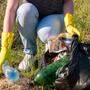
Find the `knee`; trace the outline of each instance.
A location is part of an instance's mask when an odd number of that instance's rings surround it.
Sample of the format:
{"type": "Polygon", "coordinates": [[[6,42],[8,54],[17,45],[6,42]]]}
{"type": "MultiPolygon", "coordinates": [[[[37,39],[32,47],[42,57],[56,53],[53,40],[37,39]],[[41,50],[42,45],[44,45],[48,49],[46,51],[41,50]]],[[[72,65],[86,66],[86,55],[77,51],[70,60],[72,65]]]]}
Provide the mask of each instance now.
{"type": "Polygon", "coordinates": [[[17,19],[19,23],[25,22],[26,20],[27,18],[27,20],[33,18],[38,18],[39,14],[37,9],[33,4],[29,3],[25,3],[20,6],[19,7],[17,10],[17,19]]]}
{"type": "Polygon", "coordinates": [[[43,43],[46,43],[50,36],[51,27],[44,27],[37,30],[37,32],[38,36],[43,43]]]}

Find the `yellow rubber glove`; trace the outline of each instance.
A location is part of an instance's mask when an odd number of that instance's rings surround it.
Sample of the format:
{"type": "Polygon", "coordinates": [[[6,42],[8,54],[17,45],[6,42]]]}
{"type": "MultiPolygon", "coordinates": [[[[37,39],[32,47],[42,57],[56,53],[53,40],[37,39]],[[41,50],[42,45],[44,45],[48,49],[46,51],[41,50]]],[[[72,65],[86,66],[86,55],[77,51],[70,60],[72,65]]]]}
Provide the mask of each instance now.
{"type": "Polygon", "coordinates": [[[4,62],[4,61],[9,59],[10,50],[12,45],[14,34],[13,32],[2,32],[1,44],[1,48],[0,59],[0,73],[2,73],[2,65],[4,62]]]}
{"type": "Polygon", "coordinates": [[[80,37],[80,33],[73,25],[73,15],[70,13],[68,13],[66,14],[64,19],[67,32],[71,35],[76,34],[80,37]]]}

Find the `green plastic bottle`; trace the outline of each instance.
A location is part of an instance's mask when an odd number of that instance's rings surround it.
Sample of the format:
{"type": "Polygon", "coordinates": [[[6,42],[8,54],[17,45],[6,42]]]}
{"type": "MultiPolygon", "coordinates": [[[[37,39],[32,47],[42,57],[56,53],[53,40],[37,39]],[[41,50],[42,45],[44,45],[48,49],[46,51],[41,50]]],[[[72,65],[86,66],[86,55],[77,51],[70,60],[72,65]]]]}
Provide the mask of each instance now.
{"type": "Polygon", "coordinates": [[[61,59],[57,61],[52,63],[46,67],[45,67],[38,72],[34,79],[34,83],[37,85],[41,86],[45,85],[50,84],[55,81],[56,77],[56,72],[58,68],[62,67],[68,63],[69,61],[67,55],[65,55],[65,56],[61,58],[61,59]]]}

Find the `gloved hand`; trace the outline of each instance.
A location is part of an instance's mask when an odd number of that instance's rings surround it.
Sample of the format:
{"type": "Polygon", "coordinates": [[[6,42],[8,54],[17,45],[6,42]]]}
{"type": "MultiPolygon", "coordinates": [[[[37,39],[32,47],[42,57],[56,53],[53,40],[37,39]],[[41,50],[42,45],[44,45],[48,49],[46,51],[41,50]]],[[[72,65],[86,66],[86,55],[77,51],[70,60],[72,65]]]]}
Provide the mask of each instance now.
{"type": "Polygon", "coordinates": [[[2,32],[1,42],[1,46],[0,59],[0,73],[2,73],[2,65],[4,62],[4,61],[9,59],[10,51],[12,45],[14,34],[13,32],[2,32]]]}
{"type": "Polygon", "coordinates": [[[73,15],[71,13],[67,13],[65,16],[64,20],[65,22],[66,29],[69,34],[73,36],[75,34],[77,34],[80,38],[80,33],[73,25],[73,15]]]}

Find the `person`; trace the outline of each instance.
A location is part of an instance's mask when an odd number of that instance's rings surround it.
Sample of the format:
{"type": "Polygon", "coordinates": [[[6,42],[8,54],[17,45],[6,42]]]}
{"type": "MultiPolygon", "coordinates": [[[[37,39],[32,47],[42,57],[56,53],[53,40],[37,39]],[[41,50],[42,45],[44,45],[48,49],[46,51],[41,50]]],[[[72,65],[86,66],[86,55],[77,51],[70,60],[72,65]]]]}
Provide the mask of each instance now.
{"type": "Polygon", "coordinates": [[[16,17],[19,24],[19,32],[24,48],[25,57],[24,58],[20,63],[18,68],[20,71],[27,70],[29,67],[29,61],[31,61],[33,66],[33,60],[32,58],[36,55],[37,51],[36,39],[37,35],[39,35],[38,36],[42,42],[46,44],[48,39],[54,36],[56,36],[58,35],[66,29],[69,34],[72,35],[75,33],[79,35],[80,37],[80,33],[73,25],[73,5],[73,0],[24,0],[22,4],[20,5],[19,6],[20,0],[8,0],[7,2],[7,6],[5,15],[3,29],[1,43],[0,63],[0,72],[2,72],[2,64],[3,64],[5,60],[9,60],[11,45],[12,47],[13,37],[14,39],[13,27],[16,19],[16,17]]]}

